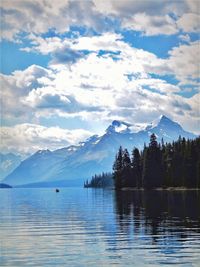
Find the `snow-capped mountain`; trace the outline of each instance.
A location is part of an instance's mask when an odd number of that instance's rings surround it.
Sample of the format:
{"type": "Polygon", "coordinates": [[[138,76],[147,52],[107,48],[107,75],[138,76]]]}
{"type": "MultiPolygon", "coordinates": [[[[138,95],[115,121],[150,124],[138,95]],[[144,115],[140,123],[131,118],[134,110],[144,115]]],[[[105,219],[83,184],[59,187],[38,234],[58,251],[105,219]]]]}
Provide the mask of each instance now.
{"type": "Polygon", "coordinates": [[[21,158],[19,155],[16,155],[12,153],[4,154],[0,153],[0,181],[2,180],[8,175],[20,164],[22,159],[21,158]]]}
{"type": "Polygon", "coordinates": [[[106,133],[109,134],[114,133],[112,132],[119,133],[130,133],[131,131],[129,127],[132,125],[125,122],[116,120],[114,120],[110,126],[106,129],[106,133]]]}
{"type": "Polygon", "coordinates": [[[53,151],[45,150],[40,150],[24,161],[9,175],[5,178],[4,182],[13,185],[18,185],[36,183],[51,183],[55,184],[55,181],[66,185],[77,184],[82,184],[84,179],[89,178],[96,173],[111,171],[115,155],[120,145],[129,149],[129,151],[136,147],[143,149],[144,143],[149,144],[149,136],[154,132],[156,135],[159,142],[162,138],[166,142],[170,142],[178,139],[179,135],[186,138],[195,138],[194,134],[184,131],[182,127],[177,123],[171,120],[165,116],[161,116],[156,120],[151,123],[143,130],[136,133],[131,131],[131,125],[125,122],[114,120],[102,136],[95,135],[82,142],[77,146],[72,146],[53,151]]]}
{"type": "Polygon", "coordinates": [[[183,130],[183,129],[180,124],[171,120],[165,116],[163,115],[164,116],[160,116],[159,119],[158,119],[154,121],[149,125],[147,126],[145,130],[148,131],[149,134],[154,133],[155,133],[158,138],[158,139],[162,138],[166,141],[169,142],[173,140],[175,140],[180,136],[188,138],[194,138],[194,135],[183,130]]]}

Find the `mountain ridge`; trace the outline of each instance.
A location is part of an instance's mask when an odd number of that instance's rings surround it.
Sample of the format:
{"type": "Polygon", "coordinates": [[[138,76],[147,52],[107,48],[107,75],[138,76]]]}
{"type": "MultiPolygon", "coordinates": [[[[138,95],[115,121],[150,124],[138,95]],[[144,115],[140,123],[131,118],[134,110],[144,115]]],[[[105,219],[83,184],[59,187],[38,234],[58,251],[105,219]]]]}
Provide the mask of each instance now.
{"type": "Polygon", "coordinates": [[[0,153],[0,181],[4,179],[7,176],[21,163],[22,159],[22,157],[13,153],[8,153],[6,154],[0,153]]]}
{"type": "Polygon", "coordinates": [[[52,151],[48,150],[42,150],[38,151],[24,161],[10,174],[4,179],[4,182],[14,185],[18,185],[59,181],[68,180],[80,180],[80,184],[82,184],[83,180],[90,177],[96,173],[111,171],[115,155],[120,145],[129,149],[133,149],[134,146],[142,149],[145,143],[149,142],[149,136],[153,133],[155,133],[160,143],[162,138],[166,142],[170,142],[177,139],[180,136],[191,139],[197,137],[193,134],[185,131],[181,126],[181,125],[162,115],[155,121],[151,123],[144,129],[137,132],[131,132],[131,124],[121,121],[114,120],[111,125],[109,125],[102,136],[94,135],[75,146],[70,146],[52,151]]]}

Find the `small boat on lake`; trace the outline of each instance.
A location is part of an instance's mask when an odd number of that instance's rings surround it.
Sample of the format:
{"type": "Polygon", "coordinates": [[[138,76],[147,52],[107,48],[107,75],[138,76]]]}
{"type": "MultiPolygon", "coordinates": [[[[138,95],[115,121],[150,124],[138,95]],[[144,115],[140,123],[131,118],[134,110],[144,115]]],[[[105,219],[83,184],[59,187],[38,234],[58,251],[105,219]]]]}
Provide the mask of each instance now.
{"type": "Polygon", "coordinates": [[[57,194],[59,192],[61,191],[58,189],[55,190],[57,194]]]}

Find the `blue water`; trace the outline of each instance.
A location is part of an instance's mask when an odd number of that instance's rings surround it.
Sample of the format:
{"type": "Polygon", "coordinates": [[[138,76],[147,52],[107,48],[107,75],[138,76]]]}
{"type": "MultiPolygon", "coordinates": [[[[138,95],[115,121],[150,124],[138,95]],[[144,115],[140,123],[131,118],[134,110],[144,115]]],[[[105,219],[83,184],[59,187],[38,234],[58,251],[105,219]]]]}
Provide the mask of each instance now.
{"type": "Polygon", "coordinates": [[[116,193],[111,190],[72,188],[61,188],[59,194],[53,189],[41,189],[0,189],[0,266],[36,266],[40,267],[47,266],[144,266],[175,266],[196,267],[200,266],[200,192],[145,192],[126,192],[116,193]]]}

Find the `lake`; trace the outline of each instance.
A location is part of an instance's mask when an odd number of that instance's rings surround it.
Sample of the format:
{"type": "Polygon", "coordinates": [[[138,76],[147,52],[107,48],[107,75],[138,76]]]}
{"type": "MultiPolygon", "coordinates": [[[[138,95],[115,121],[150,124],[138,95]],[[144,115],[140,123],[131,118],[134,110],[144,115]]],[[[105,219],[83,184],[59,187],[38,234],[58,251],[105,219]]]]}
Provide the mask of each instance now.
{"type": "Polygon", "coordinates": [[[163,192],[153,191],[146,192],[138,191],[124,191],[116,193],[112,190],[72,188],[61,188],[59,194],[50,188],[40,189],[0,189],[0,266],[36,266],[40,267],[47,266],[130,266],[142,267],[147,266],[169,266],[173,265],[189,267],[200,266],[200,192],[190,191],[163,192]]]}

